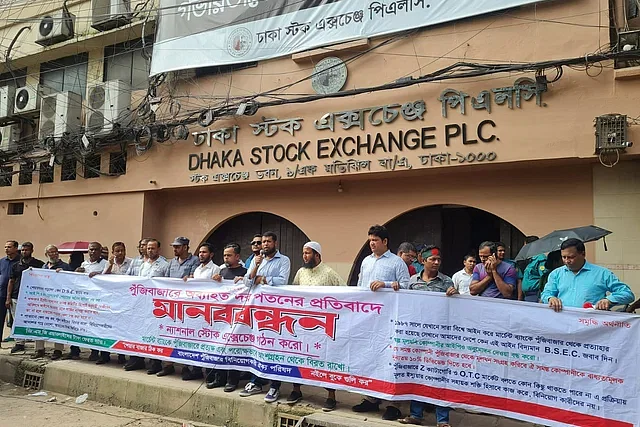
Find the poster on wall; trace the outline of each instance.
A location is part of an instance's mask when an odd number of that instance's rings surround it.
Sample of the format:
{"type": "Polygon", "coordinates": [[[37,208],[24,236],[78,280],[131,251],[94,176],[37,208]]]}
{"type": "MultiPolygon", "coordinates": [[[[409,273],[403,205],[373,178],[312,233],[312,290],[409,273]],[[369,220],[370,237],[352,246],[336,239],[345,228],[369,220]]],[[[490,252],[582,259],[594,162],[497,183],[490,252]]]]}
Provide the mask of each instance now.
{"type": "Polygon", "coordinates": [[[346,41],[377,36],[454,21],[484,14],[539,2],[544,0],[397,0],[391,1],[347,0],[160,0],[159,17],[151,67],[151,75],[185,69],[250,62],[287,55],[305,50],[346,41]]]}

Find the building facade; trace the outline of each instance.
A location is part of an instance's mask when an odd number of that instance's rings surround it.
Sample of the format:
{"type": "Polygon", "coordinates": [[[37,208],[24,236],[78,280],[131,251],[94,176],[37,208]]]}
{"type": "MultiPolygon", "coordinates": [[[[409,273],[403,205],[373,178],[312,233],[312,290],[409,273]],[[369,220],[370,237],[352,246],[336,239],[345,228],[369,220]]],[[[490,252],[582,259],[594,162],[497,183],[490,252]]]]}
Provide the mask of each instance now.
{"type": "MultiPolygon", "coordinates": [[[[548,1],[401,34],[353,41],[235,67],[213,67],[169,73],[151,93],[146,87],[154,24],[154,6],[142,3],[131,23],[101,32],[91,27],[91,2],[68,2],[68,10],[76,16],[74,38],[45,48],[33,42],[33,29],[17,38],[7,70],[22,70],[23,85],[51,86],[57,91],[76,91],[83,96],[85,128],[93,84],[115,80],[125,80],[132,99],[128,118],[138,137],[97,143],[90,139],[88,150],[54,159],[52,173],[48,168],[50,154],[35,137],[33,144],[39,156],[28,180],[27,154],[4,161],[4,171],[13,173],[0,189],[0,238],[33,241],[39,253],[48,244],[74,240],[123,241],[132,249],[141,237],[152,236],[167,244],[176,236],[189,236],[193,249],[198,242],[211,241],[217,249],[216,260],[221,263],[222,244],[238,241],[247,255],[252,234],[272,230],[280,236],[280,249],[299,266],[303,241],[316,240],[323,245],[323,259],[353,284],[361,258],[366,254],[367,229],[374,224],[388,224],[392,249],[403,241],[440,244],[444,254],[443,270],[450,275],[462,266],[462,257],[484,240],[503,240],[514,257],[527,235],[543,235],[556,229],[595,224],[611,230],[606,252],[601,242],[588,245],[588,258],[612,269],[636,291],[640,291],[640,199],[639,144],[624,149],[596,150],[596,118],[622,113],[628,141],[636,142],[640,133],[635,123],[640,82],[640,62],[614,66],[614,61],[588,62],[592,57],[618,44],[617,31],[634,25],[629,2],[593,0],[548,1]],[[378,87],[409,76],[434,76],[457,62],[487,65],[555,61],[585,57],[588,65],[553,67],[439,80],[354,94],[345,91],[378,87]],[[292,99],[314,93],[310,76],[319,60],[334,56],[345,62],[348,76],[342,94],[302,103],[262,106],[252,115],[254,104],[292,99]],[[233,115],[209,118],[206,113],[232,103],[245,105],[233,115]],[[167,129],[157,123],[181,124],[167,129]]],[[[4,40],[13,40],[27,17],[34,29],[42,16],[62,10],[62,3],[47,2],[42,5],[13,4],[14,16],[1,30],[4,40]]],[[[176,61],[205,47],[174,53],[176,61]]],[[[23,140],[37,130],[21,130],[23,140]]]]}

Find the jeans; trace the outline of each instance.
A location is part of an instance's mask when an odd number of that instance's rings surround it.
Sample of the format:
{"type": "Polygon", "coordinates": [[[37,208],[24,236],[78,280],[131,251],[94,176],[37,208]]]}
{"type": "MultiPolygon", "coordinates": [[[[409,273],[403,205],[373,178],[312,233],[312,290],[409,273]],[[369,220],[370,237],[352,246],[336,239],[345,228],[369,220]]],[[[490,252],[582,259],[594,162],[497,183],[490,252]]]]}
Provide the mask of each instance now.
{"type": "MultiPolygon", "coordinates": [[[[436,406],[435,407],[436,420],[437,424],[449,424],[449,416],[450,408],[446,407],[436,406]]],[[[418,419],[423,419],[423,414],[425,403],[413,400],[412,399],[410,406],[410,413],[411,417],[418,419]]]]}
{"type": "Polygon", "coordinates": [[[529,302],[533,302],[537,303],[539,300],[539,295],[538,291],[532,291],[534,292],[529,292],[524,294],[524,301],[529,302]]]}
{"type": "MultiPolygon", "coordinates": [[[[3,332],[5,327],[5,323],[7,311],[6,307],[4,304],[0,304],[0,342],[2,341],[3,337],[3,332]]],[[[6,296],[5,299],[6,301],[6,296]]]]}

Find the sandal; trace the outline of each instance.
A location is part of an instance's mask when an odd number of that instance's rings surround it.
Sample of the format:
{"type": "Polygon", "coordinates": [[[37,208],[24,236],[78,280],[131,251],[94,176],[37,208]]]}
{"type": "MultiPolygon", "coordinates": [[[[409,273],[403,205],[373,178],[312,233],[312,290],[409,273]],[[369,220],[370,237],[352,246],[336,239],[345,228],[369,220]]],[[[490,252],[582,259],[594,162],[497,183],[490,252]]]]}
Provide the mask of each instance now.
{"type": "Polygon", "coordinates": [[[399,419],[397,420],[402,424],[421,425],[423,425],[423,420],[410,416],[407,417],[399,419]]]}

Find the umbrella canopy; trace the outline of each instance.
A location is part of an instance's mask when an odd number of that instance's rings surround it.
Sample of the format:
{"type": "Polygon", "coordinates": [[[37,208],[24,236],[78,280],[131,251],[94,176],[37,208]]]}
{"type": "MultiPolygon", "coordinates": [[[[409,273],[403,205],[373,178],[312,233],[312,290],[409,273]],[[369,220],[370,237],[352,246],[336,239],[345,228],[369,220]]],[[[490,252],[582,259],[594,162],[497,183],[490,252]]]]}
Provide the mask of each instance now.
{"type": "Polygon", "coordinates": [[[85,241],[75,241],[71,242],[65,242],[57,245],[59,252],[65,254],[65,253],[82,252],[88,252],[89,242],[85,241]]]}
{"type": "Polygon", "coordinates": [[[594,241],[611,234],[611,231],[592,225],[563,230],[556,230],[545,236],[535,241],[524,246],[516,256],[515,261],[525,260],[540,254],[559,250],[562,243],[570,238],[575,238],[585,242],[594,241]]]}

